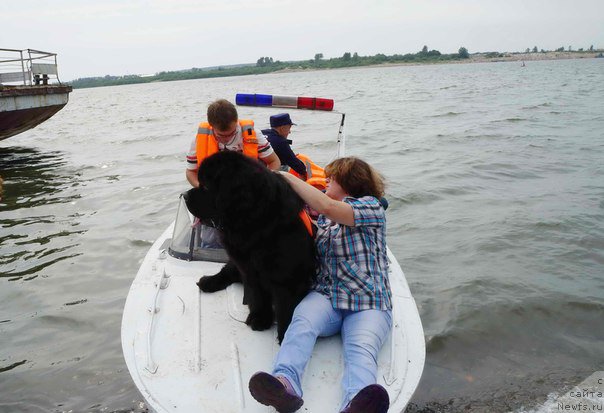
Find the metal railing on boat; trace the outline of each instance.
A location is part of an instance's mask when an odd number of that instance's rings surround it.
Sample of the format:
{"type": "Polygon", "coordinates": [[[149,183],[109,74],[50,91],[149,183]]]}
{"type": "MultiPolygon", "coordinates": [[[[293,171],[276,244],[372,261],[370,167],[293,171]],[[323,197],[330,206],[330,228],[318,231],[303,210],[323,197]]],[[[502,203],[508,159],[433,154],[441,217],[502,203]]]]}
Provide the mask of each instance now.
{"type": "Polygon", "coordinates": [[[16,49],[6,49],[0,48],[0,85],[20,85],[24,86],[47,85],[53,80],[61,84],[58,74],[57,59],[58,54],[31,49],[20,50],[16,49]]]}

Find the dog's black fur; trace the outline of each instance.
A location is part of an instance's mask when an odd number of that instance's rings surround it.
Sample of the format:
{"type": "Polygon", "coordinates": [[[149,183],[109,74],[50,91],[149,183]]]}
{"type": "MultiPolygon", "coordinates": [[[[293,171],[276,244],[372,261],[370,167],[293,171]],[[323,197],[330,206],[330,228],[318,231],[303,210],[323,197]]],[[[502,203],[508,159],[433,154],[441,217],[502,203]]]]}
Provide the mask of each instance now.
{"type": "Polygon", "coordinates": [[[308,292],[315,276],[315,248],[313,239],[298,215],[303,207],[303,202],[282,177],[272,172],[259,162],[236,152],[222,151],[209,157],[202,162],[198,174],[200,187],[189,190],[185,198],[188,209],[203,222],[213,221],[221,234],[221,239],[230,260],[216,275],[202,277],[197,284],[203,292],[216,292],[235,282],[243,282],[245,301],[251,311],[246,322],[253,330],[264,330],[270,328],[275,317],[278,325],[278,339],[280,344],[291,319],[295,307],[308,292]]]}

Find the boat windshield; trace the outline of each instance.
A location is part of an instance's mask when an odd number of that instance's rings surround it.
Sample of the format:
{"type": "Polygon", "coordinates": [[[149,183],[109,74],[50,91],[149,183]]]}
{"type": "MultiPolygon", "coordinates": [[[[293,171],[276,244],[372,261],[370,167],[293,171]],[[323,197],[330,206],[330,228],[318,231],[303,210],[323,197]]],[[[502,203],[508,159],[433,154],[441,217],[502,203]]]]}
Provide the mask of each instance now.
{"type": "Polygon", "coordinates": [[[176,258],[184,260],[195,261],[228,262],[228,257],[224,249],[220,248],[209,248],[205,246],[210,237],[215,237],[216,235],[214,231],[198,222],[195,224],[195,218],[187,209],[183,195],[181,193],[172,237],[168,251],[170,255],[176,258]]]}

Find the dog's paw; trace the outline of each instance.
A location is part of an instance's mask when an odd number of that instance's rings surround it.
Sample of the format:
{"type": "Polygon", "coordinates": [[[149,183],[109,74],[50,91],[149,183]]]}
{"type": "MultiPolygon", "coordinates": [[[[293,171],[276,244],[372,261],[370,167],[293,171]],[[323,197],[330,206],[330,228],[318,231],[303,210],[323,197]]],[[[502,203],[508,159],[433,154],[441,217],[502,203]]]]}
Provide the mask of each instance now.
{"type": "Polygon", "coordinates": [[[213,276],[204,276],[200,278],[197,284],[201,291],[205,292],[210,293],[222,290],[227,287],[223,284],[225,284],[220,276],[215,275],[213,276]]]}
{"type": "Polygon", "coordinates": [[[272,314],[250,313],[246,320],[246,324],[250,326],[254,331],[262,331],[271,328],[273,323],[273,319],[272,314]]]}

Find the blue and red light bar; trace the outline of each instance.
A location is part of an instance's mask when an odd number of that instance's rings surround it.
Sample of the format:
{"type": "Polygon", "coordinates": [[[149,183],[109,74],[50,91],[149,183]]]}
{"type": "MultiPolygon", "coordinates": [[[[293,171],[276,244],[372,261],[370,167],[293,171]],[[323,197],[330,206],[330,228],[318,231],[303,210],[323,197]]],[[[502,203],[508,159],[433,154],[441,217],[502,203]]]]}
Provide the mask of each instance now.
{"type": "Polygon", "coordinates": [[[309,97],[302,97],[280,96],[260,94],[236,94],[236,104],[243,106],[256,106],[277,107],[303,109],[315,110],[332,111],[334,107],[334,100],[332,99],[309,97]]]}

